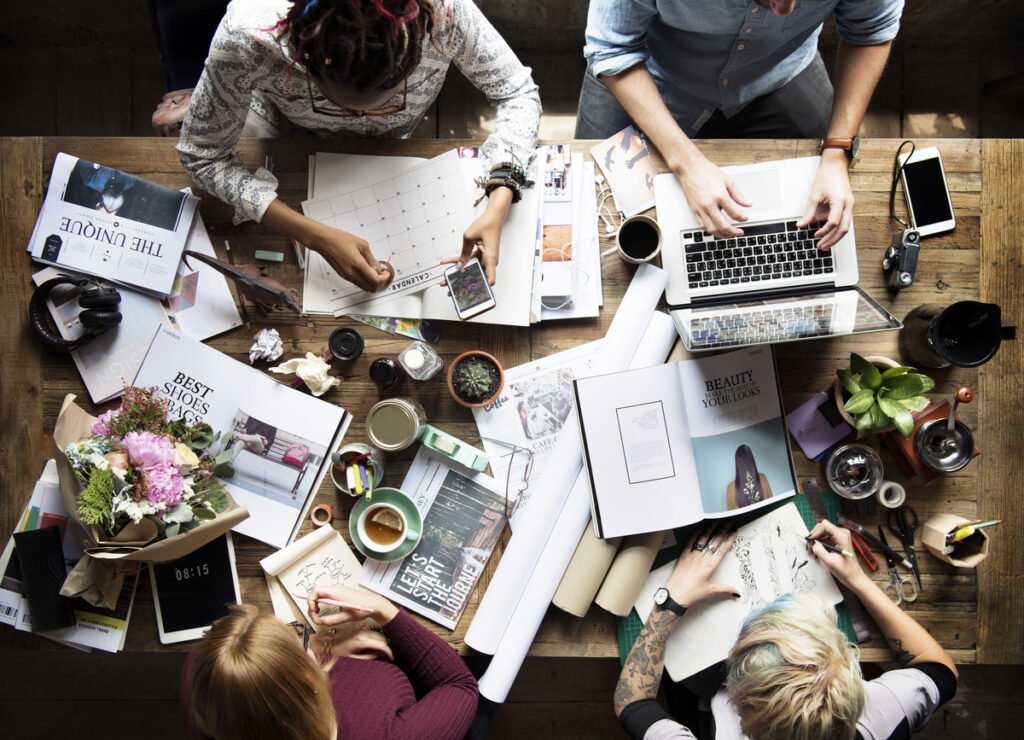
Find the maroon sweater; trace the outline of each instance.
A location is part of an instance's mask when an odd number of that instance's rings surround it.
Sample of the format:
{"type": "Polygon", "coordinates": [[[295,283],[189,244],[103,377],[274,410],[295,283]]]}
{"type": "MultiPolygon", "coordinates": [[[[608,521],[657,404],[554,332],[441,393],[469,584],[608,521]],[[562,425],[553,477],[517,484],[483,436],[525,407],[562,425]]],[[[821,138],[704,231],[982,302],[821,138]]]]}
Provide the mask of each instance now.
{"type": "MultiPolygon", "coordinates": [[[[477,682],[459,656],[450,646],[402,611],[384,629],[395,658],[394,663],[383,660],[365,660],[343,657],[338,659],[328,675],[332,698],[336,713],[339,738],[356,740],[391,739],[458,740],[467,736],[477,707],[477,682]]],[[[191,722],[189,676],[192,660],[190,655],[182,673],[181,696],[193,739],[203,737],[191,722]]]]}

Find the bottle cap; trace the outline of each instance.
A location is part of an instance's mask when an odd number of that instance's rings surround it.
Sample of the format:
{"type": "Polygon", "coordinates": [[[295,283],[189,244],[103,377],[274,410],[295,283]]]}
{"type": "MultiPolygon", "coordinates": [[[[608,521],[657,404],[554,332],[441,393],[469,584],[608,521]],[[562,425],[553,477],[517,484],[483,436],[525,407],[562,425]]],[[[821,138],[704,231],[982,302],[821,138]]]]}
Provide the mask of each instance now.
{"type": "Polygon", "coordinates": [[[405,365],[412,370],[417,370],[423,367],[426,359],[423,352],[417,348],[411,348],[404,353],[402,357],[405,365]]]}

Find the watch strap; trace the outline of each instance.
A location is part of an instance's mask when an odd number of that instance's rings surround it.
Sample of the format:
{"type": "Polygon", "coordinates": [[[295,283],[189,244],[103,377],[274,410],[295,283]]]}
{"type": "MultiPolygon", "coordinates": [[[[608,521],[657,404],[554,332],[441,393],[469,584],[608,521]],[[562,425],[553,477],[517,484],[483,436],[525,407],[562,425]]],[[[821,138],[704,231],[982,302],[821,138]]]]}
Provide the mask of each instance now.
{"type": "Polygon", "coordinates": [[[842,149],[848,152],[851,152],[853,147],[853,138],[829,137],[823,140],[821,147],[822,149],[831,148],[837,148],[842,149]]]}
{"type": "Polygon", "coordinates": [[[687,608],[674,600],[671,596],[667,589],[664,589],[666,596],[664,601],[659,604],[656,601],[656,606],[674,613],[680,616],[684,614],[687,608]]]}

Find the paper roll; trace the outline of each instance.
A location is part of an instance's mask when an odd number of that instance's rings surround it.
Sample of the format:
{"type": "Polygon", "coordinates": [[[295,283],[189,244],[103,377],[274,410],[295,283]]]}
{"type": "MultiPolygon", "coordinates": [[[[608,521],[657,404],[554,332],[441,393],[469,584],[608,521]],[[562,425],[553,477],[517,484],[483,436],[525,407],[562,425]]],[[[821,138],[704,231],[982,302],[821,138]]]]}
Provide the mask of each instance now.
{"type": "Polygon", "coordinates": [[[624,617],[628,615],[647,577],[665,536],[665,531],[630,536],[626,538],[606,577],[596,598],[596,603],[602,608],[619,617],[624,617]]]}
{"type": "Polygon", "coordinates": [[[552,601],[553,605],[577,617],[584,617],[589,609],[619,549],[622,538],[603,540],[597,537],[589,526],[584,532],[560,583],[552,601]]]}

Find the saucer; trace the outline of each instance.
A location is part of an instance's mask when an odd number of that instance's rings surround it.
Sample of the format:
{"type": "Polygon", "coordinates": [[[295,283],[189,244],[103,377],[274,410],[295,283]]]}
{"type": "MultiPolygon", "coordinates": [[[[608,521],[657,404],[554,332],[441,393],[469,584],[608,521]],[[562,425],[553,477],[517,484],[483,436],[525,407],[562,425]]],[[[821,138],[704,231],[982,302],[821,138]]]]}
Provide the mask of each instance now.
{"type": "Polygon", "coordinates": [[[414,502],[405,494],[398,489],[384,487],[374,489],[372,499],[369,503],[363,496],[354,505],[349,516],[349,534],[354,545],[366,557],[382,561],[393,561],[406,557],[416,548],[422,536],[422,517],[414,502]],[[377,503],[387,503],[398,509],[405,516],[408,527],[420,533],[416,539],[407,539],[398,547],[386,553],[377,552],[360,538],[358,533],[357,522],[362,512],[368,507],[377,503]]]}

